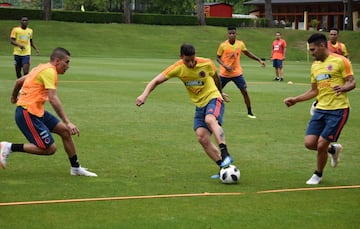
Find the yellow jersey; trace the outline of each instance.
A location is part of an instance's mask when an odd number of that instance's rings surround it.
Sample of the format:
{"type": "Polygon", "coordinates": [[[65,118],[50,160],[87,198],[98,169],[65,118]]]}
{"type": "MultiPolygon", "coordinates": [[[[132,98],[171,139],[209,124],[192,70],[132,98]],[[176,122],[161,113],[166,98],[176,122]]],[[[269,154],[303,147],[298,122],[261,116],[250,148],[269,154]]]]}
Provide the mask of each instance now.
{"type": "Polygon", "coordinates": [[[213,77],[216,73],[216,66],[211,60],[206,58],[195,57],[196,64],[194,68],[188,68],[181,59],[175,63],[167,68],[162,73],[165,77],[169,79],[175,77],[180,79],[184,84],[187,90],[189,96],[192,102],[198,107],[202,107],[206,106],[211,99],[218,98],[222,99],[221,94],[216,85],[213,77]]]}
{"type": "Polygon", "coordinates": [[[348,108],[350,106],[347,94],[348,93],[344,92],[339,95],[335,95],[333,88],[336,85],[345,85],[345,78],[350,75],[353,75],[353,72],[351,64],[349,60],[343,56],[331,52],[324,62],[318,61],[314,61],[311,68],[311,83],[316,83],[317,85],[318,93],[317,98],[318,102],[316,106],[317,109],[328,110],[332,110],[348,108]]]}
{"type": "Polygon", "coordinates": [[[15,46],[14,45],[13,51],[13,55],[17,55],[22,56],[31,55],[31,45],[30,41],[32,38],[33,34],[33,30],[30,28],[22,29],[19,25],[18,27],[14,27],[11,32],[10,37],[11,38],[15,39],[15,41],[19,44],[23,45],[26,48],[24,49],[19,48],[21,47],[15,46]]]}

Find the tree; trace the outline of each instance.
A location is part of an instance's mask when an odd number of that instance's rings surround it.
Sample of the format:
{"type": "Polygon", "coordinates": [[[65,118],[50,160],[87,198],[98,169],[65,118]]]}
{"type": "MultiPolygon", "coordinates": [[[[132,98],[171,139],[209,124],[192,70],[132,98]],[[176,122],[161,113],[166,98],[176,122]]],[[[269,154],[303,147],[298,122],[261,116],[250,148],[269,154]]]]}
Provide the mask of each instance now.
{"type": "Polygon", "coordinates": [[[50,20],[51,20],[51,0],[44,0],[43,3],[43,19],[47,21],[50,20]]]}
{"type": "Polygon", "coordinates": [[[271,0],[265,0],[265,18],[268,19],[268,25],[269,27],[273,27],[273,23],[272,8],[272,4],[271,0]]]}
{"type": "Polygon", "coordinates": [[[124,23],[126,24],[130,24],[131,22],[131,9],[130,0],[125,0],[123,1],[124,9],[124,23]]]}
{"type": "Polygon", "coordinates": [[[204,8],[204,0],[196,0],[196,11],[199,25],[206,25],[205,19],[204,8]]]}

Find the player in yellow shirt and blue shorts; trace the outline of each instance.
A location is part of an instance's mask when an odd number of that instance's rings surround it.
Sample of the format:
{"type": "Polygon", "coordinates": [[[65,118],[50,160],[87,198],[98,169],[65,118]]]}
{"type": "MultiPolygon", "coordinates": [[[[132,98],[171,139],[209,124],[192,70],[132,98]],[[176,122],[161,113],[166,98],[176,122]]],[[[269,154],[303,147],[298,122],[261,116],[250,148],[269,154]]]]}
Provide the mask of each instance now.
{"type": "Polygon", "coordinates": [[[311,88],[306,92],[295,97],[286,98],[284,101],[287,106],[291,106],[299,102],[305,101],[316,97],[318,102],[311,118],[308,124],[304,141],[305,147],[311,150],[317,150],[317,167],[314,173],[310,179],[306,181],[306,184],[313,185],[319,184],[322,179],[323,171],[326,165],[328,157],[328,152],[331,156],[331,166],[335,168],[339,161],[339,154],[342,149],[341,145],[331,144],[333,142],[337,142],[341,132],[349,116],[350,106],[347,93],[355,88],[356,84],[351,64],[349,60],[343,56],[330,52],[327,46],[327,40],[324,34],[317,33],[310,36],[308,40],[310,53],[314,57],[314,61],[311,67],[311,88]]]}
{"type": "Polygon", "coordinates": [[[31,48],[32,47],[34,48],[37,54],[39,54],[39,50],[36,46],[33,40],[33,30],[28,27],[28,17],[21,17],[21,25],[13,28],[10,35],[10,42],[14,47],[13,51],[15,68],[17,78],[20,78],[22,75],[21,70],[23,70],[23,75],[28,74],[30,66],[31,48]]]}
{"type": "MultiPolygon", "coordinates": [[[[172,78],[177,78],[181,80],[186,88],[191,101],[195,104],[196,108],[194,120],[194,130],[199,142],[208,156],[221,168],[230,165],[233,161],[227,149],[224,132],[221,126],[223,121],[222,117],[224,112],[224,99],[221,90],[221,84],[217,74],[216,67],[210,59],[198,57],[195,56],[195,46],[188,44],[183,44],[180,49],[180,60],[176,62],[159,74],[148,83],[141,95],[136,98],[136,106],[142,106],[152,91],[159,85],[172,78]],[[212,133],[214,135],[216,143],[218,144],[220,151],[211,140],[212,133]]],[[[211,177],[214,178],[219,178],[219,173],[211,177]]]]}

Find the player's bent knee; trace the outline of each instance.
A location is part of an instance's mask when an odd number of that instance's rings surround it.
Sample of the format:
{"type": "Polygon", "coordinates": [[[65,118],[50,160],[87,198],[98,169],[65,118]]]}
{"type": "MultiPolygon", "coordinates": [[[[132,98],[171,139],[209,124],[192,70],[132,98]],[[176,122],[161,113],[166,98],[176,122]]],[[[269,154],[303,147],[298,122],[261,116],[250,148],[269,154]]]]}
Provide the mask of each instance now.
{"type": "Polygon", "coordinates": [[[45,154],[47,155],[51,155],[55,154],[55,153],[57,150],[57,148],[55,144],[52,144],[51,146],[46,149],[45,150],[45,154]]]}

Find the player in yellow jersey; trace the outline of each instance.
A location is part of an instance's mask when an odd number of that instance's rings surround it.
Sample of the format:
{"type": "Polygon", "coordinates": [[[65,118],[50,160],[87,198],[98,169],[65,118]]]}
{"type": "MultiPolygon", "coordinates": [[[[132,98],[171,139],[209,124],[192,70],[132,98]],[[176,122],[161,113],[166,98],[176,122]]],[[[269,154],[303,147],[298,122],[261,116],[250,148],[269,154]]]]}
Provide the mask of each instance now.
{"type": "Polygon", "coordinates": [[[312,185],[319,184],[322,179],[323,171],[326,165],[328,157],[328,152],[331,156],[331,164],[333,168],[339,163],[339,154],[342,149],[342,145],[330,144],[337,141],[344,126],[349,116],[350,106],[347,93],[355,88],[356,84],[351,64],[347,58],[330,52],[327,46],[326,35],[317,33],[310,36],[308,40],[309,48],[311,54],[315,60],[311,67],[311,88],[306,92],[295,97],[286,98],[284,101],[287,106],[291,106],[299,102],[305,101],[316,97],[318,102],[315,111],[308,124],[304,141],[305,147],[311,150],[317,150],[317,166],[316,170],[312,176],[306,183],[312,185]]]}
{"type": "Polygon", "coordinates": [[[243,70],[240,63],[241,53],[243,53],[250,58],[257,61],[265,68],[265,62],[249,51],[246,46],[244,42],[236,39],[236,27],[230,26],[227,33],[228,39],[220,44],[217,51],[217,61],[220,65],[220,74],[219,74],[221,81],[223,89],[229,81],[233,81],[243,95],[244,101],[246,105],[249,118],[256,118],[252,111],[251,105],[250,98],[247,91],[247,85],[245,79],[243,75],[243,70]]]}
{"type": "Polygon", "coordinates": [[[63,48],[55,48],[50,57],[50,61],[46,64],[41,64],[36,67],[28,74],[16,80],[11,99],[11,102],[17,104],[15,115],[15,120],[19,128],[30,143],[20,144],[16,144],[8,142],[0,142],[0,166],[5,169],[8,157],[14,152],[21,152],[38,155],[51,155],[55,153],[57,149],[52,133],[58,134],[61,138],[66,152],[69,158],[71,166],[70,171],[70,175],[89,176],[97,176],[97,175],[80,166],[77,156],[75,144],[71,135],[79,135],[79,129],[70,121],[63,108],[60,100],[57,94],[57,84],[58,74],[64,74],[69,67],[70,59],[70,55],[69,51],[63,48]],[[48,100],[51,105],[62,121],[49,112],[44,109],[44,103],[48,100]]]}
{"type": "MultiPolygon", "coordinates": [[[[216,67],[210,59],[198,57],[195,56],[195,46],[188,44],[183,44],[180,48],[180,60],[176,62],[159,74],[148,83],[141,95],[136,98],[136,106],[142,106],[152,91],[159,85],[171,78],[177,78],[181,80],[186,88],[190,98],[195,105],[196,109],[194,120],[194,130],[199,142],[208,156],[221,168],[230,165],[233,161],[227,149],[224,132],[222,126],[224,109],[223,98],[221,91],[221,84],[216,71],[216,67]],[[211,140],[211,134],[214,134],[215,140],[220,149],[220,153],[216,146],[211,140]]],[[[211,178],[218,178],[220,174],[216,174],[211,178]]]]}
{"type": "Polygon", "coordinates": [[[17,78],[20,78],[22,76],[21,69],[24,75],[28,74],[30,66],[31,47],[35,49],[36,53],[39,54],[39,50],[35,44],[33,40],[33,30],[28,27],[28,17],[21,17],[21,25],[13,28],[10,35],[10,42],[14,47],[13,51],[15,68],[17,78]]]}

